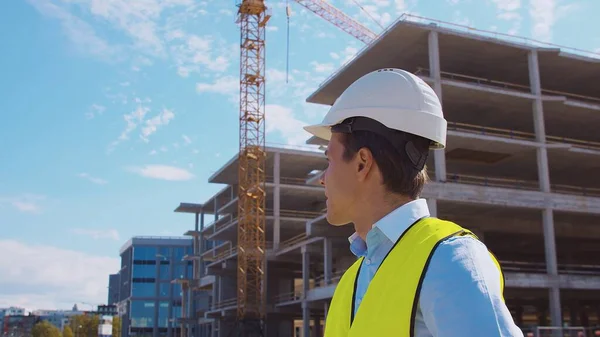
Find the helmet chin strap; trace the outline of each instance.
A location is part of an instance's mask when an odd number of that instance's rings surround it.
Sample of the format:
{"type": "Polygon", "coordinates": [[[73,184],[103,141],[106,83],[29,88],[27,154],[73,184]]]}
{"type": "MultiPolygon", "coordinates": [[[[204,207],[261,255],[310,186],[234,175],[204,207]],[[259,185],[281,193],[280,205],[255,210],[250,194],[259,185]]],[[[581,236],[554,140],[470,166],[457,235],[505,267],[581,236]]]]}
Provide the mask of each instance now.
{"type": "Polygon", "coordinates": [[[413,165],[413,167],[419,171],[423,169],[427,160],[429,152],[420,152],[411,140],[407,140],[404,133],[389,128],[377,121],[373,119],[365,117],[351,117],[331,127],[332,132],[344,133],[348,134],[354,131],[368,131],[373,132],[382,136],[386,139],[398,150],[403,149],[406,154],[413,165]]]}

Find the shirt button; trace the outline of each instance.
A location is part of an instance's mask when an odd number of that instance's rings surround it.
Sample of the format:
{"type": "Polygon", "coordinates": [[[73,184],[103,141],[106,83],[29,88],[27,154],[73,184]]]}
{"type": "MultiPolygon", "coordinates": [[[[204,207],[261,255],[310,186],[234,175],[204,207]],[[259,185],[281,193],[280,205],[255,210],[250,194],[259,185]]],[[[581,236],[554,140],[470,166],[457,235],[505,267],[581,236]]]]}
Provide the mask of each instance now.
{"type": "Polygon", "coordinates": [[[368,266],[369,265],[371,264],[371,260],[370,259],[366,259],[365,262],[368,266]]]}

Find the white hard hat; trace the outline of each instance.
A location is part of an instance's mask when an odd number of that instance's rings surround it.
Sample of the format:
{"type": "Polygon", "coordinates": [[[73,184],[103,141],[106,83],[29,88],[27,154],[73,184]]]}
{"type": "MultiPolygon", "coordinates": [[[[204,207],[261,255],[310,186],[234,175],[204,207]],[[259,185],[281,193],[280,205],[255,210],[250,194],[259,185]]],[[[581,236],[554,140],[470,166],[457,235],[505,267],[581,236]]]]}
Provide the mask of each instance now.
{"type": "Polygon", "coordinates": [[[335,102],[320,124],[303,127],[305,130],[317,137],[327,140],[331,138],[331,127],[351,117],[366,117],[379,122],[389,128],[420,136],[431,141],[430,149],[443,149],[446,143],[447,123],[443,116],[442,108],[439,99],[431,87],[420,78],[406,71],[399,69],[381,69],[369,73],[363,76],[350,85],[335,102]]]}

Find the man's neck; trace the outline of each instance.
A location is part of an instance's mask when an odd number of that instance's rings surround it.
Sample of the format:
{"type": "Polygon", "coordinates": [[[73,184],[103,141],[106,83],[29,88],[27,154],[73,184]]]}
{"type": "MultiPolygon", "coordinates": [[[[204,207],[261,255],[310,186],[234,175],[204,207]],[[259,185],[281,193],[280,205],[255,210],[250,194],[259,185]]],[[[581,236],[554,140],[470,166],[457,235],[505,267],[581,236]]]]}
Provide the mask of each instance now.
{"type": "Polygon", "coordinates": [[[373,225],[378,221],[396,209],[412,200],[408,197],[396,195],[387,195],[382,197],[364,200],[364,201],[356,210],[356,216],[353,222],[357,234],[364,240],[366,240],[367,233],[371,230],[373,225]]]}

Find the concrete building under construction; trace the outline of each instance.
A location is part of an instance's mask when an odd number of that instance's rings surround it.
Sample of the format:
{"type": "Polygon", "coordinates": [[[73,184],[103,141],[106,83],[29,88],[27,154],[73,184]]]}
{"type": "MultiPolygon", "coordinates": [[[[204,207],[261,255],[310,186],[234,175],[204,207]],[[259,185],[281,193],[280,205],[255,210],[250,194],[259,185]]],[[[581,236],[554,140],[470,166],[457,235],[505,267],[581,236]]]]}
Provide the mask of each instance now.
{"type": "MultiPolygon", "coordinates": [[[[475,232],[501,261],[506,277],[506,301],[518,325],[526,332],[536,326],[600,326],[600,180],[594,176],[600,166],[600,91],[596,82],[600,77],[600,60],[564,49],[520,43],[472,31],[466,33],[435,22],[398,21],[326,81],[308,98],[308,102],[329,105],[357,78],[375,69],[395,67],[414,72],[432,86],[441,99],[449,127],[446,151],[434,151],[427,162],[431,179],[422,196],[428,200],[432,215],[457,222],[475,232]]],[[[352,232],[352,227],[333,228],[324,220],[325,196],[317,180],[327,164],[323,153],[317,150],[267,148],[267,293],[268,303],[267,336],[321,336],[328,306],[339,277],[356,258],[349,251],[347,238],[352,232]]],[[[186,234],[199,238],[193,256],[199,265],[190,289],[208,296],[207,305],[192,305],[182,321],[198,331],[194,336],[228,336],[236,313],[237,154],[208,180],[227,186],[202,205],[197,205],[191,213],[202,214],[201,225],[186,234]],[[205,214],[214,215],[212,223],[204,225],[205,214]]]]}

